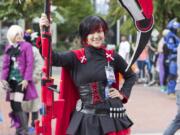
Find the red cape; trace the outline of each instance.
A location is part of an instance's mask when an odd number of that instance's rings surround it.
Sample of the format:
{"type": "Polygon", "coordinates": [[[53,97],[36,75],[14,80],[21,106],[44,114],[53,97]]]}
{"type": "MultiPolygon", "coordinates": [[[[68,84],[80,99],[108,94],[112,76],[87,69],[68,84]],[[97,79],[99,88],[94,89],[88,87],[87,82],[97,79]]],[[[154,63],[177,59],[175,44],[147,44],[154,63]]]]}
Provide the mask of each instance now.
{"type": "MultiPolygon", "coordinates": [[[[76,87],[73,82],[71,78],[68,70],[64,68],[62,68],[61,75],[60,90],[60,94],[59,99],[64,99],[64,107],[62,112],[61,119],[57,119],[56,128],[56,130],[55,135],[65,135],[69,124],[70,118],[70,116],[75,107],[76,103],[76,102],[79,98],[79,95],[76,87]]],[[[59,109],[63,109],[61,108],[56,108],[59,109]]]]}

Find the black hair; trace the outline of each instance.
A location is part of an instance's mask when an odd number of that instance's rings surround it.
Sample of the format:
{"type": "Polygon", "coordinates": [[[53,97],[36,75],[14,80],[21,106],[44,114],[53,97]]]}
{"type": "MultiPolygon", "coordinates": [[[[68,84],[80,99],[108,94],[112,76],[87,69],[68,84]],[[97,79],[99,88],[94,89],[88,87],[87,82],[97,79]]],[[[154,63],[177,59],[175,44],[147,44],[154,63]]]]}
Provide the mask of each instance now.
{"type": "Polygon", "coordinates": [[[106,33],[108,30],[108,26],[105,20],[102,18],[98,16],[89,16],[85,18],[81,21],[81,22],[79,26],[79,34],[81,38],[81,41],[82,45],[86,44],[86,39],[89,33],[90,34],[100,30],[102,28],[105,34],[106,34],[106,33]]]}

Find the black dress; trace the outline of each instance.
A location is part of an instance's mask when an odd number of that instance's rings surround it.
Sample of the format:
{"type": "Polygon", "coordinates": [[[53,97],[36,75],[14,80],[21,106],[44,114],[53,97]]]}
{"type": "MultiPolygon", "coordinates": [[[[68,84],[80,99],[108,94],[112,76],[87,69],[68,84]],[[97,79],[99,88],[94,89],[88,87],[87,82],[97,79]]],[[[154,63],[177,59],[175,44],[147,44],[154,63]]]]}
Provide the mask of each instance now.
{"type": "MultiPolygon", "coordinates": [[[[76,107],[76,108],[72,115],[71,119],[70,124],[67,130],[67,134],[72,135],[104,135],[110,132],[118,131],[122,130],[127,129],[133,125],[132,121],[128,117],[125,109],[121,100],[118,98],[110,99],[112,98],[106,99],[105,96],[105,92],[104,92],[107,81],[105,72],[105,68],[108,64],[105,53],[104,49],[98,49],[88,45],[85,49],[85,55],[87,59],[87,63],[85,64],[80,63],[76,56],[73,52],[57,53],[53,52],[52,59],[53,66],[60,66],[68,68],[73,80],[79,91],[80,95],[81,103],[80,107],[76,107]]],[[[127,99],[130,95],[132,87],[135,83],[136,77],[135,73],[131,70],[125,72],[126,66],[127,68],[127,64],[122,57],[115,53],[114,54],[114,60],[109,63],[113,68],[115,73],[120,73],[124,76],[125,81],[120,91],[127,99]]]]}

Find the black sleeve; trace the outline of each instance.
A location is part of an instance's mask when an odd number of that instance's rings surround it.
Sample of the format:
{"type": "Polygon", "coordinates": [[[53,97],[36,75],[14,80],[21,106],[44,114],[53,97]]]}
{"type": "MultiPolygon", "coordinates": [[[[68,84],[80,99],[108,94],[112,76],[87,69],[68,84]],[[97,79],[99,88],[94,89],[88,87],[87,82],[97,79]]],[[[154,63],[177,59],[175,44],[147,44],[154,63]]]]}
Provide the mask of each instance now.
{"type": "Polygon", "coordinates": [[[123,96],[127,99],[128,99],[131,93],[131,90],[133,86],[134,85],[137,78],[136,74],[133,72],[131,68],[127,71],[125,71],[125,70],[127,66],[127,64],[125,60],[119,55],[115,53],[114,57],[115,59],[115,72],[118,72],[122,74],[124,81],[124,83],[120,91],[123,96]]]}
{"type": "Polygon", "coordinates": [[[74,64],[75,57],[74,53],[70,51],[68,52],[58,53],[54,51],[52,53],[52,65],[54,66],[58,66],[72,68],[74,64]]]}

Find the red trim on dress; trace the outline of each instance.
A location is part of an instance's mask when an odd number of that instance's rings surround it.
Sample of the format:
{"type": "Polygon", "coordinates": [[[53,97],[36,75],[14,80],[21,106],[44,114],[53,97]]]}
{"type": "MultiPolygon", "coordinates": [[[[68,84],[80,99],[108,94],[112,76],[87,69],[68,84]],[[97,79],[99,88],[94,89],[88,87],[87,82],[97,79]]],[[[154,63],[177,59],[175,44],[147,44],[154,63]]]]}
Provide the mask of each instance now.
{"type": "Polygon", "coordinates": [[[102,100],[100,96],[98,91],[98,87],[97,82],[94,82],[90,84],[91,90],[92,88],[92,92],[93,104],[95,104],[101,102],[102,102],[102,100]]]}

